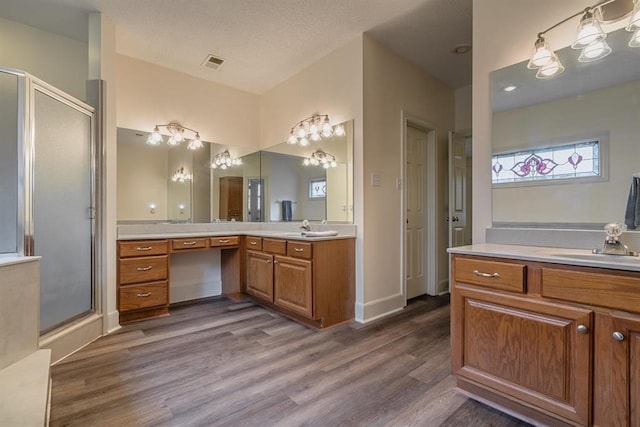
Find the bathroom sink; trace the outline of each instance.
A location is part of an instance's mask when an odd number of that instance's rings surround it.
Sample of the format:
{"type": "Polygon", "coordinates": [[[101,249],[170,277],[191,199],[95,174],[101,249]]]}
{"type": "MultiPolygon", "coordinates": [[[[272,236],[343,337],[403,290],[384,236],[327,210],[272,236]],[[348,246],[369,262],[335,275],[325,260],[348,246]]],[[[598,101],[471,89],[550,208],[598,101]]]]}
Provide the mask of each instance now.
{"type": "Polygon", "coordinates": [[[606,255],[607,254],[590,253],[583,252],[579,253],[553,253],[549,255],[556,257],[571,259],[590,261],[594,261],[612,263],[620,263],[639,262],[638,257],[630,256],[606,255]]]}

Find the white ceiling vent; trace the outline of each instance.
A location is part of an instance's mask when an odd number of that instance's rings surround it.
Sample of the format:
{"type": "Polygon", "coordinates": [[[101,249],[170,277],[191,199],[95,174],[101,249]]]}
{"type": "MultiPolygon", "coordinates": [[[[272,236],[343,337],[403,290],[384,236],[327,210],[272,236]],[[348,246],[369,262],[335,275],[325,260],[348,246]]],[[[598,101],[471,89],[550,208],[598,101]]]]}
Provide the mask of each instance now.
{"type": "Polygon", "coordinates": [[[211,68],[217,71],[220,70],[225,60],[212,54],[209,54],[205,59],[202,64],[202,66],[206,67],[211,68]]]}

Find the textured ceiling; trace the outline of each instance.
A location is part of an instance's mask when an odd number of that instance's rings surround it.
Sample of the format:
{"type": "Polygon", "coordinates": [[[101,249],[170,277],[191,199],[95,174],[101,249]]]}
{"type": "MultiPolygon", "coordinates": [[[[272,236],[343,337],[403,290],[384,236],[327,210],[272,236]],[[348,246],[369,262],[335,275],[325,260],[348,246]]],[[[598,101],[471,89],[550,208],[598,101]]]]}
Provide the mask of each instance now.
{"type": "Polygon", "coordinates": [[[458,44],[471,44],[471,0],[0,0],[0,16],[79,40],[86,40],[87,28],[86,13],[99,10],[115,23],[117,31],[117,52],[212,81],[258,94],[263,93],[359,34],[365,32],[455,89],[471,84],[471,54],[453,55],[450,50],[458,44]],[[218,71],[200,66],[209,53],[226,59],[223,67],[218,71]]]}

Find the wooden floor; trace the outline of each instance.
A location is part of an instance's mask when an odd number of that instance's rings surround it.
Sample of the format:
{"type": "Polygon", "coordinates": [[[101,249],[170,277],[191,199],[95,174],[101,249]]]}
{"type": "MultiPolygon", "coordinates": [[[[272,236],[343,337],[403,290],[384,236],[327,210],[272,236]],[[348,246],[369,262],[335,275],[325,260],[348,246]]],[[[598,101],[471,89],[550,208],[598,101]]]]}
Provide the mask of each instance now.
{"type": "Polygon", "coordinates": [[[170,316],[135,323],[112,335],[101,338],[52,368],[52,394],[51,425],[106,426],[283,426],[521,426],[525,424],[466,398],[454,391],[454,380],[450,375],[449,310],[447,297],[425,297],[414,300],[399,314],[365,325],[354,323],[322,331],[312,330],[248,302],[235,303],[221,297],[195,304],[172,308],[170,316]]]}

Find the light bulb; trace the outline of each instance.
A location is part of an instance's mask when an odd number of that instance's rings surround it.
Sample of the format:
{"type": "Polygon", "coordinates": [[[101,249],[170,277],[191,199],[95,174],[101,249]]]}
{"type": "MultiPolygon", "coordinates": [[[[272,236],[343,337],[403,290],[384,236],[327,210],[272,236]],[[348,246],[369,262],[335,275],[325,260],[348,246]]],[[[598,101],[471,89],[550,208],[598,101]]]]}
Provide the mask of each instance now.
{"type": "Polygon", "coordinates": [[[309,145],[309,141],[306,137],[302,137],[299,141],[300,146],[304,146],[302,147],[309,145]]]}
{"type": "Polygon", "coordinates": [[[330,162],[331,166],[332,167],[336,167],[337,165],[336,161],[335,160],[330,162]]]}
{"type": "Polygon", "coordinates": [[[606,34],[602,29],[598,20],[589,10],[583,16],[578,27],[578,30],[576,40],[571,47],[575,49],[581,49],[595,42],[604,40],[606,38],[606,34]]]}
{"type": "Polygon", "coordinates": [[[182,132],[182,130],[177,130],[173,135],[173,137],[178,144],[184,140],[184,136],[182,132]]]}
{"type": "Polygon", "coordinates": [[[328,169],[330,166],[330,164],[328,163],[324,163],[323,166],[324,169],[328,169]]]}
{"type": "Polygon", "coordinates": [[[196,132],[196,135],[194,139],[189,142],[188,149],[194,150],[199,149],[203,147],[203,144],[200,137],[199,133],[196,132]]]}
{"type": "Polygon", "coordinates": [[[179,144],[179,141],[176,140],[175,136],[171,136],[168,140],[167,143],[168,145],[175,146],[179,144]]]}
{"type": "Polygon", "coordinates": [[[287,140],[287,143],[292,145],[297,143],[298,141],[297,137],[296,136],[292,130],[287,140]]]}
{"type": "Polygon", "coordinates": [[[309,158],[305,158],[303,162],[303,163],[305,166],[309,166],[310,163],[309,158]]]}
{"type": "Polygon", "coordinates": [[[335,125],[334,132],[336,136],[341,136],[345,135],[345,130],[342,124],[335,125]]]}
{"type": "Polygon", "coordinates": [[[536,78],[541,79],[550,78],[556,75],[561,74],[564,70],[564,68],[555,54],[553,58],[550,62],[539,69],[536,75],[536,78]]]}
{"type": "Polygon", "coordinates": [[[333,130],[330,125],[328,116],[325,116],[322,126],[322,130],[323,134],[327,133],[330,134],[334,131],[333,130]]]}
{"type": "Polygon", "coordinates": [[[226,170],[227,169],[227,165],[223,163],[223,164],[220,165],[220,167],[222,170],[226,170]]]}
{"type": "Polygon", "coordinates": [[[146,144],[151,145],[159,145],[160,143],[161,142],[155,139],[154,139],[152,134],[150,134],[146,141],[146,144]]]}
{"type": "Polygon", "coordinates": [[[218,167],[218,165],[214,162],[213,161],[210,165],[210,168],[213,169],[217,169],[218,167]]]}
{"type": "Polygon", "coordinates": [[[320,134],[316,132],[317,133],[311,133],[310,138],[311,140],[316,142],[321,140],[321,138],[320,134]]]}
{"type": "Polygon", "coordinates": [[[312,134],[317,134],[319,130],[317,125],[314,120],[310,125],[309,128],[309,133],[312,134]]]}
{"type": "Polygon", "coordinates": [[[628,46],[633,47],[640,47],[640,27],[638,27],[632,36],[628,44],[628,46]]]}
{"type": "Polygon", "coordinates": [[[543,36],[539,35],[534,45],[530,60],[527,66],[530,69],[534,69],[539,68],[545,65],[551,61],[554,55],[553,51],[549,48],[548,44],[543,36]]]}
{"type": "Polygon", "coordinates": [[[304,124],[301,123],[298,128],[297,133],[297,137],[300,138],[305,138],[307,135],[306,128],[305,130],[304,124]]]}
{"type": "Polygon", "coordinates": [[[610,54],[612,50],[604,39],[593,43],[585,47],[578,58],[580,62],[588,62],[597,60],[605,57],[610,54]]]}
{"type": "MultiPolygon", "coordinates": [[[[640,27],[640,1],[636,0],[634,3],[634,8],[629,22],[625,29],[628,31],[637,31],[640,27]]],[[[632,47],[636,47],[638,46],[634,46],[632,47]]]]}

